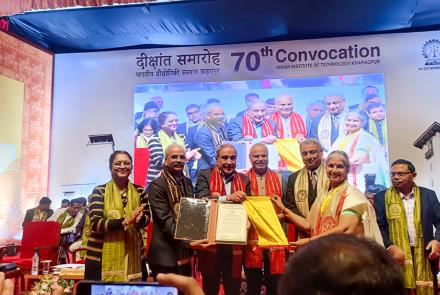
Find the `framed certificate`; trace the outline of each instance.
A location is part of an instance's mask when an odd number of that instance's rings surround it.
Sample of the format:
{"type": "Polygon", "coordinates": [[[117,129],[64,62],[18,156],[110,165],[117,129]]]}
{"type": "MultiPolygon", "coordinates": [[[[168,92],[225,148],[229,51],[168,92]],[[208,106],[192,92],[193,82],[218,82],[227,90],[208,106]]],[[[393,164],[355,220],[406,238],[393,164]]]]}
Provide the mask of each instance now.
{"type": "Polygon", "coordinates": [[[228,203],[222,203],[214,200],[208,201],[198,199],[186,198],[181,198],[180,208],[176,225],[175,238],[186,240],[199,240],[208,239],[209,243],[226,244],[247,244],[247,224],[248,218],[244,204],[228,203]]]}

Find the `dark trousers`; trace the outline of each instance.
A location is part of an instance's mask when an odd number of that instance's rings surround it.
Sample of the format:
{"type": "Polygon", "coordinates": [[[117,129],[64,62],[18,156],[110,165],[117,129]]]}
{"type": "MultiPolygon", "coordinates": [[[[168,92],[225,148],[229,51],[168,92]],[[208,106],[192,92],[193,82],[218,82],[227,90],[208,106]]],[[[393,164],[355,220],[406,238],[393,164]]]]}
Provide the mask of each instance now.
{"type": "Polygon", "coordinates": [[[215,265],[210,266],[214,269],[208,273],[202,273],[202,278],[203,290],[206,295],[218,295],[219,291],[220,281],[221,279],[223,283],[224,291],[225,295],[240,295],[241,278],[233,278],[232,273],[232,246],[223,247],[220,245],[217,249],[215,265]]]}
{"type": "Polygon", "coordinates": [[[271,275],[270,270],[270,264],[269,251],[267,250],[262,251],[263,257],[263,269],[255,268],[245,268],[246,279],[247,283],[247,295],[261,295],[261,287],[264,278],[264,284],[266,288],[266,295],[277,295],[278,282],[282,274],[277,274],[271,275]]]}
{"type": "Polygon", "coordinates": [[[173,273],[186,276],[191,276],[191,263],[187,263],[180,266],[170,267],[170,266],[150,265],[149,266],[153,274],[154,281],[156,278],[157,274],[162,273],[166,274],[167,273],[173,273]]]}

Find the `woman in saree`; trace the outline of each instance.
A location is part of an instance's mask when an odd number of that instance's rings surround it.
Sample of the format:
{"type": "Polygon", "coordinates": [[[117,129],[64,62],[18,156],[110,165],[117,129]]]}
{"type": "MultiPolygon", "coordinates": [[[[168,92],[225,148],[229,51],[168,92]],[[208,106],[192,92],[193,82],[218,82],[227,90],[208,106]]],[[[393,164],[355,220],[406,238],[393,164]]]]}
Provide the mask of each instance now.
{"type": "Polygon", "coordinates": [[[328,182],[323,190],[317,197],[311,208],[309,215],[305,218],[297,215],[284,206],[279,198],[272,198],[272,200],[285,216],[288,221],[294,224],[303,230],[310,233],[310,238],[301,239],[292,244],[299,246],[305,244],[312,240],[327,235],[335,233],[345,233],[370,238],[383,245],[382,238],[376,220],[374,209],[362,193],[347,182],[347,175],[350,169],[350,163],[347,154],[342,151],[333,151],[328,156],[325,165],[326,172],[328,177],[328,182]]]}
{"type": "Polygon", "coordinates": [[[127,151],[115,151],[110,155],[109,164],[112,179],[105,184],[95,187],[92,194],[89,214],[91,230],[87,245],[87,251],[85,261],[85,279],[91,280],[118,281],[140,280],[142,277],[146,278],[145,259],[144,255],[145,249],[142,234],[143,229],[148,223],[151,216],[146,196],[143,188],[130,182],[129,177],[132,171],[132,158],[127,151]]]}
{"type": "Polygon", "coordinates": [[[160,128],[159,132],[150,139],[148,143],[148,147],[150,152],[150,159],[147,177],[147,186],[156,178],[157,178],[162,170],[164,161],[164,150],[172,143],[176,143],[182,146],[186,151],[186,161],[200,159],[201,155],[198,151],[199,149],[190,150],[185,140],[185,136],[182,134],[177,134],[176,131],[178,123],[177,114],[170,111],[159,113],[158,120],[160,128]]]}
{"type": "Polygon", "coordinates": [[[346,114],[344,124],[345,129],[344,134],[339,136],[331,146],[330,151],[337,150],[341,150],[347,153],[350,161],[350,170],[348,174],[348,181],[356,188],[365,191],[366,189],[365,174],[375,174],[375,184],[380,184],[389,187],[388,167],[388,163],[385,157],[385,151],[379,142],[369,133],[363,129],[367,121],[366,117],[357,109],[346,114]]]}

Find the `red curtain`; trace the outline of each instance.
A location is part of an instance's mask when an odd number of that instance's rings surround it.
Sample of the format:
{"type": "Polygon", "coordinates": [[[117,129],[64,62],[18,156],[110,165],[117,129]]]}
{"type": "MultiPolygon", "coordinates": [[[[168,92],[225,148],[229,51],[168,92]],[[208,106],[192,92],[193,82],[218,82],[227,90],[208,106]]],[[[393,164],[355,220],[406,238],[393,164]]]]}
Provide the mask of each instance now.
{"type": "MultiPolygon", "coordinates": [[[[110,5],[119,4],[128,4],[143,3],[147,1],[144,0],[0,0],[0,16],[6,16],[21,13],[27,12],[32,10],[45,9],[68,8],[77,7],[75,6],[93,7],[110,5]]],[[[148,2],[157,2],[157,0],[149,0],[148,2]]]]}

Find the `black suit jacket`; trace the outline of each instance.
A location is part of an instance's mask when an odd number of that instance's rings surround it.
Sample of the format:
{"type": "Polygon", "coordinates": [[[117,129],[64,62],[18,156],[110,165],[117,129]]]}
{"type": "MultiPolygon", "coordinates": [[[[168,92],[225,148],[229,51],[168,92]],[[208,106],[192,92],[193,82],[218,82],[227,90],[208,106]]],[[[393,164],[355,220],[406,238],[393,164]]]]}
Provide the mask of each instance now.
{"type": "MultiPolygon", "coordinates": [[[[207,197],[210,195],[210,179],[212,172],[213,169],[205,169],[199,171],[198,177],[195,190],[195,194],[196,198],[200,198],[207,197]]],[[[250,181],[248,177],[244,175],[243,174],[246,185],[246,190],[245,192],[247,196],[251,196],[250,181]]]]}
{"type": "MultiPolygon", "coordinates": [[[[296,205],[295,200],[295,183],[297,178],[300,171],[301,170],[299,170],[289,176],[285,193],[283,200],[284,205],[290,210],[296,214],[305,218],[299,210],[296,205]]],[[[309,182],[308,195],[309,211],[311,207],[317,196],[317,188],[313,189],[312,183],[310,179],[310,175],[308,173],[309,182]]]]}
{"type": "MultiPolygon", "coordinates": [[[[434,191],[423,187],[420,187],[421,222],[425,246],[432,240],[435,239],[440,242],[440,204],[434,191]],[[434,236],[433,225],[436,228],[434,236]]],[[[394,243],[390,238],[388,221],[386,217],[385,196],[386,191],[382,191],[374,195],[374,206],[376,213],[377,220],[386,249],[394,243]]]]}
{"type": "MultiPolygon", "coordinates": [[[[166,181],[161,174],[159,177],[152,181],[148,188],[148,197],[151,209],[153,224],[152,238],[147,257],[147,260],[150,265],[154,265],[172,267],[176,267],[179,259],[182,259],[185,253],[189,254],[189,242],[174,239],[176,225],[176,221],[172,211],[175,208],[171,208],[168,199],[169,192],[166,181]]],[[[183,177],[191,191],[187,192],[187,196],[182,195],[182,197],[193,197],[193,187],[190,179],[186,177],[183,177]]]]}
{"type": "MultiPolygon", "coordinates": [[[[33,220],[34,212],[34,210],[37,210],[37,208],[33,208],[26,211],[25,217],[22,224],[23,227],[25,223],[30,222],[33,220]]],[[[53,215],[53,211],[52,209],[48,209],[47,212],[48,213],[47,218],[51,217],[53,215]]]]}

